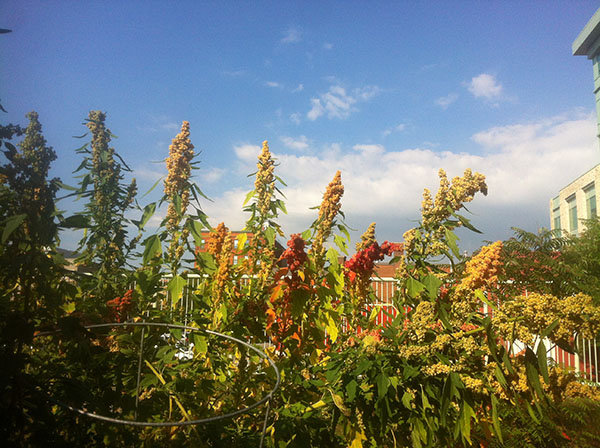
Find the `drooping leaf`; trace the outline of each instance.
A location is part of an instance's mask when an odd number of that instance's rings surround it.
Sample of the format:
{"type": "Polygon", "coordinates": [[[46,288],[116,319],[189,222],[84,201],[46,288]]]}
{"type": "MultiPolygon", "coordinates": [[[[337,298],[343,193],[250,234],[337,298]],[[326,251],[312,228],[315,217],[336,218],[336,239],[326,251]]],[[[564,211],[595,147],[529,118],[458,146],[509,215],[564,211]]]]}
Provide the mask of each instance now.
{"type": "Polygon", "coordinates": [[[153,235],[145,240],[144,245],[145,247],[143,255],[143,263],[148,264],[154,257],[158,255],[162,255],[162,246],[161,241],[158,235],[153,235]]]}
{"type": "Polygon", "coordinates": [[[170,280],[167,285],[167,290],[170,294],[172,307],[176,307],[177,303],[182,299],[184,287],[187,283],[185,279],[179,275],[174,275],[170,280]]]}

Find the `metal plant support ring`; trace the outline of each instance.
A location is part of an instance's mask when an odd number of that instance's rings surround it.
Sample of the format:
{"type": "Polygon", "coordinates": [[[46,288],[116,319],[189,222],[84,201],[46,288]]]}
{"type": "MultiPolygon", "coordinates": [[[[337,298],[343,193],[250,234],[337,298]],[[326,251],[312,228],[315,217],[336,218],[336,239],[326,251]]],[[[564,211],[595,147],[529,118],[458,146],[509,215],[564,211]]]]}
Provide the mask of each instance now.
{"type": "MultiPolygon", "coordinates": [[[[85,329],[125,327],[158,327],[179,329],[193,332],[196,331],[201,331],[221,338],[230,340],[244,346],[258,354],[262,359],[267,360],[274,370],[276,375],[276,382],[273,388],[261,399],[250,405],[238,410],[221,415],[200,419],[177,422],[143,422],[132,420],[128,420],[113,418],[76,408],[54,398],[50,398],[51,401],[62,407],[85,416],[110,423],[117,424],[144,427],[164,427],[187,426],[213,422],[230,418],[250,411],[266,403],[267,407],[262,433],[260,446],[262,446],[266,429],[266,425],[270,408],[269,404],[274,394],[279,387],[281,379],[279,370],[272,359],[265,353],[261,350],[246,342],[232,336],[209,330],[183,325],[179,325],[156,322],[130,322],[128,323],[115,323],[99,324],[84,326],[85,329]]],[[[44,336],[59,333],[61,330],[39,333],[36,337],[44,336]]],[[[142,362],[138,362],[138,394],[139,392],[139,371],[142,362]]],[[[140,349],[140,360],[143,352],[140,349]]]]}

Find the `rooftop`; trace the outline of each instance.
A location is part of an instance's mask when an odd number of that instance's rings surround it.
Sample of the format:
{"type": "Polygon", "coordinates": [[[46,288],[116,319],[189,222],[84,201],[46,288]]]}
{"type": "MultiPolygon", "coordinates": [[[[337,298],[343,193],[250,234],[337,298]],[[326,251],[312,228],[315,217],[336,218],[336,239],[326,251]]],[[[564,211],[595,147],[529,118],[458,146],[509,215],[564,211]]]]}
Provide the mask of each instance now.
{"type": "Polygon", "coordinates": [[[585,26],[573,43],[572,47],[573,55],[587,55],[589,59],[593,58],[600,50],[600,7],[585,26]]]}

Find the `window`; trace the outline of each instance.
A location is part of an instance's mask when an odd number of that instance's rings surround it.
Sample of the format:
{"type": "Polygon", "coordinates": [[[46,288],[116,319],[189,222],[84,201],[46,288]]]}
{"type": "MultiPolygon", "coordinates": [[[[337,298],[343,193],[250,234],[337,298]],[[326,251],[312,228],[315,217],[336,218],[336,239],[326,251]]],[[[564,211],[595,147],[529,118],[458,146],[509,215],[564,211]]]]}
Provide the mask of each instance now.
{"type": "Polygon", "coordinates": [[[234,256],[233,257],[233,264],[236,265],[238,264],[238,256],[236,255],[234,256]]]}
{"type": "Polygon", "coordinates": [[[587,219],[591,219],[597,216],[597,207],[595,189],[595,185],[593,181],[592,183],[585,188],[584,187],[586,205],[587,219]]]}
{"type": "Polygon", "coordinates": [[[578,231],[578,227],[577,208],[575,195],[571,195],[567,200],[568,211],[569,223],[569,229],[570,233],[576,235],[578,231]]]}
{"type": "Polygon", "coordinates": [[[234,241],[234,249],[237,249],[239,245],[239,240],[236,238],[234,241]]]}
{"type": "Polygon", "coordinates": [[[561,230],[560,208],[560,204],[558,196],[552,200],[552,228],[558,236],[560,236],[561,230]]]}

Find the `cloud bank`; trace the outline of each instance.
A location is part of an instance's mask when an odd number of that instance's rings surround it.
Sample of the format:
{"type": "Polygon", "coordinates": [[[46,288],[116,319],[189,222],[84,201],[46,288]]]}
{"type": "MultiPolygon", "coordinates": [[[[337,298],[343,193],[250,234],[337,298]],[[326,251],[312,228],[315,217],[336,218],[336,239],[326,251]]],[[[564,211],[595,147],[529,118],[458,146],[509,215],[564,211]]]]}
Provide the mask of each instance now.
{"type": "MultiPolygon", "coordinates": [[[[377,221],[379,239],[400,240],[404,231],[413,226],[418,218],[423,187],[437,191],[439,169],[444,168],[450,177],[461,175],[467,167],[486,175],[489,191],[488,198],[479,197],[469,206],[474,224],[484,232],[483,237],[462,237],[469,250],[475,249],[483,239],[503,239],[510,235],[510,226],[518,226],[534,232],[541,226],[549,227],[548,202],[565,185],[598,163],[600,154],[595,133],[595,119],[593,114],[571,118],[557,117],[537,122],[490,128],[473,135],[472,140],[482,149],[476,154],[432,150],[424,148],[390,148],[382,145],[358,143],[347,149],[336,143],[316,147],[303,138],[283,141],[294,150],[286,153],[285,147],[271,144],[271,149],[278,161],[277,173],[287,184],[283,189],[289,214],[280,218],[287,234],[304,230],[316,216],[316,211],[308,209],[319,204],[326,186],[339,168],[345,188],[342,208],[350,226],[356,229],[353,239],[358,237],[370,222],[377,221]],[[293,148],[294,141],[304,147],[302,153],[293,148]]],[[[240,208],[247,191],[231,188],[205,207],[214,224],[223,221],[231,228],[241,229],[246,218],[240,208]]],[[[256,145],[239,145],[233,149],[241,167],[253,171],[260,147],[256,145]]]]}

